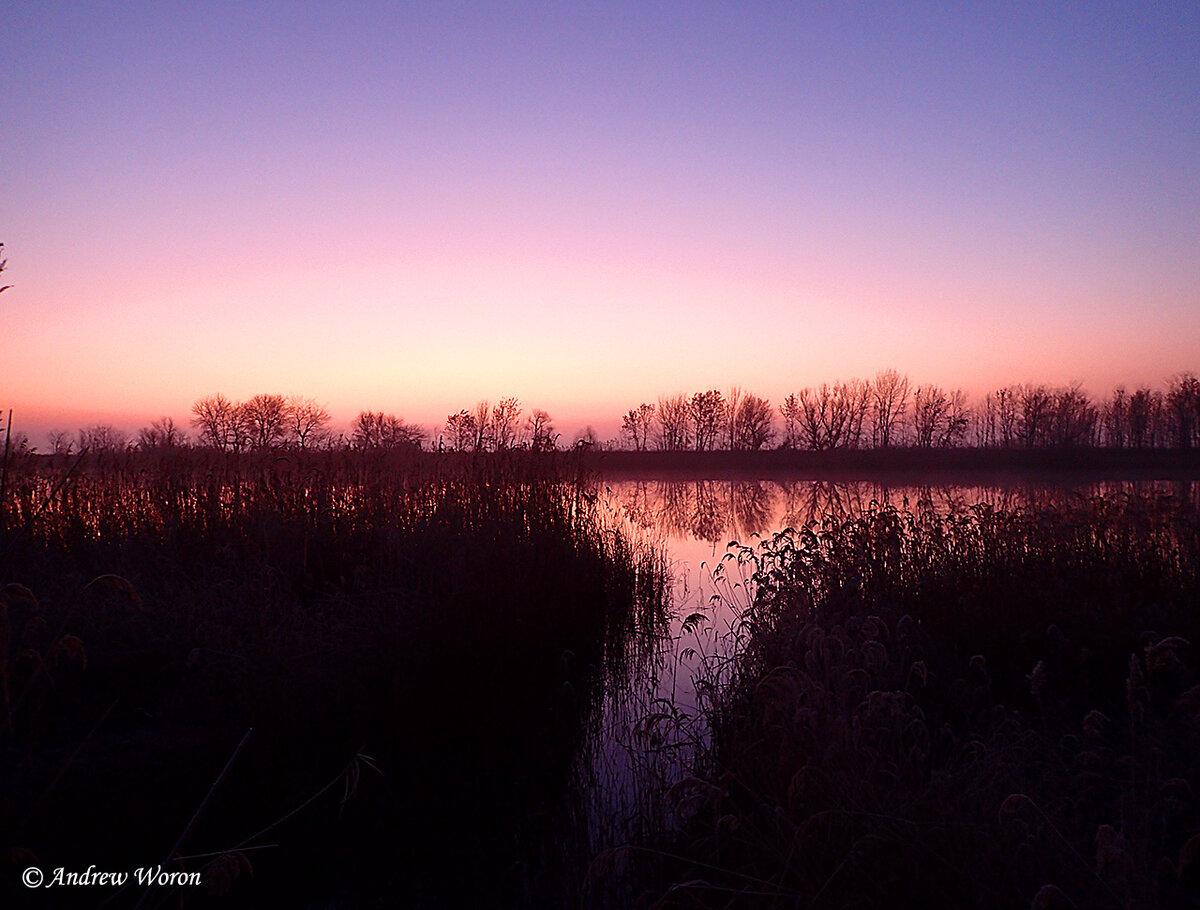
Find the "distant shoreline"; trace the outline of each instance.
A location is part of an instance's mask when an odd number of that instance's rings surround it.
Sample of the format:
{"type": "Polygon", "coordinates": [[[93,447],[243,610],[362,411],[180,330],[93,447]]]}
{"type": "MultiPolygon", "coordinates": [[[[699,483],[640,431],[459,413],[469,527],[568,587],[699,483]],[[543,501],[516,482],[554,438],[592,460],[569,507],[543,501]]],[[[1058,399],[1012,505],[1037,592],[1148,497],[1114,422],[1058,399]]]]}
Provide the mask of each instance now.
{"type": "MultiPolygon", "coordinates": [[[[840,482],[865,481],[912,485],[940,484],[1002,486],[1029,482],[1073,485],[1109,481],[1200,481],[1200,449],[1010,448],[913,448],[813,450],[707,451],[650,451],[569,449],[543,453],[517,449],[501,452],[429,452],[410,447],[391,450],[286,450],[233,453],[204,448],[184,448],[92,454],[85,461],[88,470],[132,470],[166,460],[198,470],[287,465],[292,468],[351,458],[400,470],[468,470],[486,464],[502,470],[565,472],[564,476],[577,476],[580,470],[611,480],[775,480],[840,482]]],[[[38,454],[20,456],[27,465],[72,470],[81,456],[38,454]]]]}
{"type": "Polygon", "coordinates": [[[914,480],[987,484],[996,481],[1011,483],[1026,480],[1060,482],[1141,481],[1179,481],[1200,480],[1200,450],[1078,448],[1074,449],[1001,449],[967,448],[941,449],[892,448],[886,449],[818,451],[796,450],[680,452],[652,451],[608,451],[591,453],[588,459],[600,474],[613,480],[664,479],[712,480],[744,478],[835,481],[870,480],[904,481],[914,480]]]}

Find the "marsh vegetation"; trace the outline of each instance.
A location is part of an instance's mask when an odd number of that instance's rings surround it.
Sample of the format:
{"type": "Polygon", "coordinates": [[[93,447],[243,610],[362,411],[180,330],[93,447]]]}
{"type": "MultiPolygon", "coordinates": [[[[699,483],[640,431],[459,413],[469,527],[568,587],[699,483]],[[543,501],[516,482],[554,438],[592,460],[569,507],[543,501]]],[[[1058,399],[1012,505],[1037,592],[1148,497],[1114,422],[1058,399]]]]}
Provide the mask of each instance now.
{"type": "MultiPolygon", "coordinates": [[[[10,475],[2,557],[10,583],[3,593],[3,792],[0,827],[14,863],[125,869],[161,860],[166,869],[202,871],[210,889],[240,904],[341,902],[350,907],[397,900],[410,905],[558,903],[589,848],[571,784],[593,730],[605,680],[625,676],[662,614],[663,569],[657,553],[605,528],[571,465],[517,456],[452,462],[399,453],[295,453],[285,458],[186,453],[18,465],[10,475]],[[208,788],[251,730],[202,815],[196,815],[208,788]]],[[[151,906],[200,896],[175,890],[156,895],[151,906]]],[[[131,891],[116,900],[132,906],[143,895],[131,891]]]]}
{"type": "MultiPolygon", "coordinates": [[[[110,906],[455,906],[898,906],[1085,906],[1187,907],[1200,871],[1200,661],[1200,553],[1194,483],[1069,488],[910,487],[794,481],[612,482],[589,473],[586,451],[423,452],[411,445],[346,449],[228,452],[175,448],[12,459],[5,477],[3,631],[2,828],[12,883],[27,865],[200,871],[202,888],[113,889],[110,906]],[[708,559],[698,604],[685,578],[699,568],[708,559]]],[[[23,889],[5,894],[17,905],[37,906],[23,889]]]]}
{"type": "MultiPolygon", "coordinates": [[[[701,536],[725,517],[752,523],[769,513],[801,521],[745,543],[734,543],[714,569],[713,595],[677,628],[681,652],[692,658],[694,709],[657,706],[657,747],[689,746],[691,765],[660,785],[664,798],[657,835],[604,852],[593,867],[595,892],[663,907],[1193,907],[1200,879],[1200,763],[1200,663],[1193,645],[1200,633],[1200,543],[1193,485],[1021,491],[903,491],[797,484],[827,494],[815,515],[781,485],[752,484],[758,495],[736,493],[736,483],[662,484],[657,493],[676,503],[674,532],[701,536]]],[[[633,495],[634,514],[647,515],[646,499],[633,495]]]]}

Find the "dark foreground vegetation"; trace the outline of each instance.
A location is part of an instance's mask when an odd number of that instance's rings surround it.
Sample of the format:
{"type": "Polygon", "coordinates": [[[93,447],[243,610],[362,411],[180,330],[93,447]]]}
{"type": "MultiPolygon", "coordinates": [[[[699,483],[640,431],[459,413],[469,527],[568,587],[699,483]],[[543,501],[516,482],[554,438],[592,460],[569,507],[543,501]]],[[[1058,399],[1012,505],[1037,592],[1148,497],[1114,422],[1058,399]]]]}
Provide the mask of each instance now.
{"type": "Polygon", "coordinates": [[[711,659],[698,686],[710,732],[693,775],[673,784],[664,836],[606,852],[593,865],[592,894],[669,907],[853,907],[1108,908],[1195,907],[1200,894],[1200,540],[1195,515],[1168,499],[1096,499],[1049,511],[975,509],[944,516],[882,508],[785,533],[726,558],[754,575],[755,588],[728,659],[711,659]]]}
{"type": "MultiPolygon", "coordinates": [[[[182,449],[12,459],[1,480],[0,569],[0,816],[1,906],[600,907],[1191,907],[1200,893],[1200,549],[1195,503],[1187,497],[1118,494],[1045,506],[843,513],[732,551],[718,572],[750,574],[753,596],[696,679],[700,723],[647,687],[622,703],[643,706],[625,779],[637,817],[598,819],[592,800],[604,702],[650,665],[663,626],[664,572],[661,557],[606,528],[582,468],[595,460],[585,452],[426,453],[412,448],[240,453],[182,449]],[[202,886],[30,892],[19,884],[23,868],[126,870],[154,866],[202,874],[202,886]]],[[[704,618],[684,620],[682,647],[704,618]]]]}
{"type": "Polygon", "coordinates": [[[587,822],[572,779],[591,738],[605,680],[625,678],[664,602],[662,559],[605,529],[566,460],[515,453],[454,460],[408,452],[335,452],[240,456],[182,451],[11,463],[5,472],[0,547],[5,586],[0,594],[0,906],[203,906],[564,906],[574,903],[589,856],[587,822]],[[28,891],[18,883],[25,867],[126,870],[160,864],[168,871],[201,871],[203,887],[28,891]]]}

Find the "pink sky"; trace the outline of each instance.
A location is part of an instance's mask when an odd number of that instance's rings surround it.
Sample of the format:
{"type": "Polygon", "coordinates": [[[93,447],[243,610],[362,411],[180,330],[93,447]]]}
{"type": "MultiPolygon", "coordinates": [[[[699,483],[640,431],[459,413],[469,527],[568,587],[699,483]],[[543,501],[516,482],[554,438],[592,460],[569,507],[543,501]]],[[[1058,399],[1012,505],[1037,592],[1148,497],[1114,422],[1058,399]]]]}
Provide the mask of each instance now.
{"type": "Polygon", "coordinates": [[[500,12],[485,5],[397,15],[385,4],[348,13],[322,8],[305,20],[267,4],[205,11],[19,9],[0,37],[0,75],[6,86],[6,190],[0,198],[0,238],[7,246],[3,400],[35,441],[49,428],[110,421],[131,430],[161,414],[185,420],[193,400],[219,391],[235,399],[266,391],[316,396],[344,423],[362,409],[389,410],[435,430],[452,410],[508,395],[549,411],[567,436],[587,422],[609,435],[626,409],[664,393],[738,385],[777,401],[804,386],[897,368],[915,380],[980,392],[1012,382],[1082,383],[1099,395],[1118,383],[1160,385],[1171,373],[1200,366],[1200,114],[1195,91],[1200,18],[1194,5],[1118,6],[1103,13],[1048,11],[947,13],[883,4],[871,12],[761,10],[743,15],[718,4],[500,12]]]}

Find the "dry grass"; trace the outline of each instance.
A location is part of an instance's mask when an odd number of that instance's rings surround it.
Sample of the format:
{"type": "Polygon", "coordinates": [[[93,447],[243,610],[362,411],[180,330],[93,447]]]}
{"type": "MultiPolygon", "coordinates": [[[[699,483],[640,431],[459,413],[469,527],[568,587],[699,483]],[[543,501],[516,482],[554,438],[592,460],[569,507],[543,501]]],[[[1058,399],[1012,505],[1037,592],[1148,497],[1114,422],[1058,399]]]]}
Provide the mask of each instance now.
{"type": "Polygon", "coordinates": [[[1165,500],[1108,499],[1049,510],[994,510],[981,506],[957,515],[912,514],[888,508],[783,533],[734,555],[754,570],[755,596],[737,631],[741,645],[734,664],[713,665],[706,716],[712,733],[692,775],[670,789],[666,830],[625,855],[625,867],[649,907],[1185,907],[1200,893],[1200,668],[1193,644],[1200,640],[1200,546],[1195,515],[1165,500]]]}
{"type": "Polygon", "coordinates": [[[344,453],[257,459],[186,454],[85,461],[60,485],[69,464],[32,460],[12,471],[1,552],[8,577],[38,594],[37,621],[52,632],[25,647],[32,630],[10,627],[4,680],[30,693],[13,662],[37,660],[48,669],[0,736],[0,830],[6,843],[54,864],[130,868],[160,860],[204,798],[206,789],[248,727],[256,730],[183,846],[183,853],[244,857],[259,830],[280,847],[253,854],[253,875],[227,883],[234,901],[338,900],[354,905],[400,895],[415,907],[478,899],[496,905],[537,903],[539,891],[572,892],[587,848],[569,792],[575,767],[594,729],[604,681],[622,676],[661,620],[664,588],[662,557],[604,526],[573,462],[545,457],[445,458],[344,453]],[[556,845],[555,834],[583,839],[584,846],[556,845]]]}

